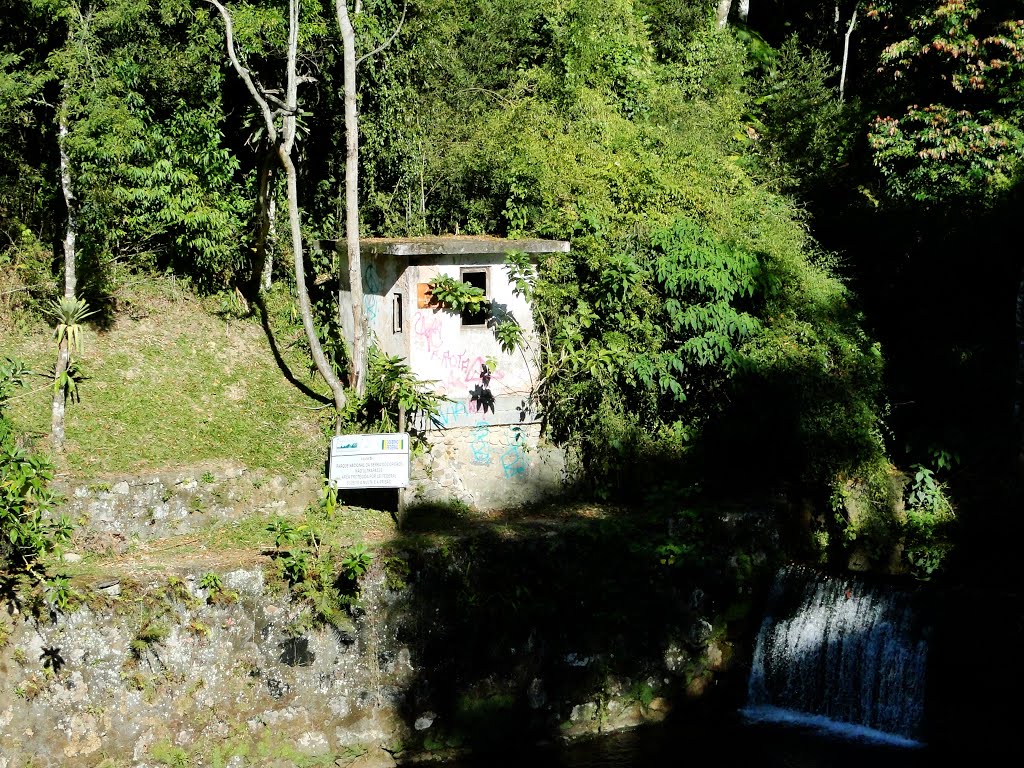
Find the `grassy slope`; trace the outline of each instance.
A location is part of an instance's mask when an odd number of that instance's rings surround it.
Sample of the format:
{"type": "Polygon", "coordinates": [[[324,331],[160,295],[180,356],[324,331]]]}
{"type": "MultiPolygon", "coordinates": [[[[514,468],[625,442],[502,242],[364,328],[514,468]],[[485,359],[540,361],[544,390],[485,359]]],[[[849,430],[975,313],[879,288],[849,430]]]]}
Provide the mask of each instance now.
{"type": "MultiPolygon", "coordinates": [[[[66,454],[56,460],[60,472],[87,479],[112,474],[156,471],[186,466],[235,464],[287,474],[320,468],[326,455],[327,443],[318,421],[320,403],[290,381],[276,361],[266,334],[257,319],[234,316],[214,300],[202,301],[160,281],[140,285],[118,302],[130,309],[118,315],[109,330],[87,329],[80,361],[87,379],[80,387],[80,402],[68,403],[66,421],[66,454]]],[[[0,327],[0,355],[19,357],[37,371],[52,370],[55,354],[51,329],[40,321],[23,333],[0,327]]],[[[31,390],[20,392],[8,410],[18,426],[35,438],[40,449],[49,450],[50,394],[42,378],[31,378],[31,390]]],[[[300,355],[288,346],[295,340],[294,331],[276,331],[276,341],[295,379],[303,386],[324,392],[323,385],[311,379],[300,355]]],[[[271,315],[288,316],[288,296],[271,297],[271,315]]]]}
{"type": "MultiPolygon", "coordinates": [[[[329,415],[303,388],[327,392],[322,382],[309,376],[308,366],[296,343],[302,331],[294,322],[290,297],[285,290],[267,299],[275,340],[299,386],[292,383],[278,365],[264,329],[255,318],[241,319],[217,299],[199,300],[162,281],[143,283],[117,299],[124,308],[109,330],[87,329],[81,362],[88,379],[81,385],[81,401],[68,405],[66,453],[55,460],[61,475],[87,483],[115,475],[231,465],[260,468],[285,475],[321,471],[328,447],[320,418],[329,415]]],[[[134,543],[122,554],[74,545],[86,559],[77,564],[60,563],[59,570],[82,584],[110,574],[130,577],[150,573],[221,571],[244,564],[265,564],[274,539],[259,516],[179,536],[134,543]]],[[[390,512],[345,505],[322,529],[323,544],[342,548],[359,541],[377,550],[466,534],[480,527],[507,535],[533,535],[537,521],[590,525],[597,510],[565,501],[549,508],[470,519],[456,509],[420,509],[408,521],[407,531],[400,535],[390,512]]],[[[14,329],[0,311],[0,356],[17,356],[37,371],[51,370],[55,353],[51,330],[43,321],[33,321],[27,329],[14,329]]],[[[50,389],[40,376],[8,404],[18,429],[27,430],[39,449],[47,450],[50,424],[50,389]]]]}

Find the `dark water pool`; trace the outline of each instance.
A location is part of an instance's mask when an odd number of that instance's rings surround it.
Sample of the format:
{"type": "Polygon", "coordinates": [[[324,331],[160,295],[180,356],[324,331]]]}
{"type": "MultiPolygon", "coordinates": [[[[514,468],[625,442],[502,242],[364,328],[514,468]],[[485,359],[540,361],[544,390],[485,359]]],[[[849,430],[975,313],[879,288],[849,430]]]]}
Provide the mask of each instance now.
{"type": "Polygon", "coordinates": [[[980,739],[976,748],[960,749],[945,747],[940,749],[921,744],[913,745],[877,738],[868,732],[842,729],[830,730],[809,725],[753,722],[738,714],[735,718],[669,723],[563,745],[527,745],[498,752],[481,752],[471,758],[443,763],[454,768],[624,768],[684,766],[749,766],[753,768],[927,768],[950,764],[989,766],[1007,764],[1001,757],[1010,757],[1013,749],[980,739]]]}

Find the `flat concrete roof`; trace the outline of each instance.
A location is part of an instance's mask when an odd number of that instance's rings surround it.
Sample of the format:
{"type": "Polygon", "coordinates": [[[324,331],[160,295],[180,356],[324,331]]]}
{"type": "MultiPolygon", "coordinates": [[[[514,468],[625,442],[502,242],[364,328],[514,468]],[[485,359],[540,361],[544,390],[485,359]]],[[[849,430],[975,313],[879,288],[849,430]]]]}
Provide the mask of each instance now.
{"type": "MultiPolygon", "coordinates": [[[[530,239],[510,239],[488,236],[473,236],[454,235],[405,238],[363,238],[360,242],[360,250],[363,255],[386,255],[411,257],[474,254],[502,254],[511,250],[529,253],[564,253],[570,251],[570,242],[562,240],[530,239]]],[[[344,247],[344,241],[324,241],[321,247],[344,247]]]]}

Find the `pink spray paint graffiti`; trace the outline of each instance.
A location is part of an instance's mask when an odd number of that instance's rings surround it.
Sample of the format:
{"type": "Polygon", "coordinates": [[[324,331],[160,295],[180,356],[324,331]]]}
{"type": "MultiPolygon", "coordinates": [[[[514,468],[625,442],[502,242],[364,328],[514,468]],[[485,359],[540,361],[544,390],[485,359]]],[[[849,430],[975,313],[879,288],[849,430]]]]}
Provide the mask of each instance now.
{"type": "Polygon", "coordinates": [[[505,375],[502,369],[490,370],[487,365],[483,356],[473,354],[467,350],[456,352],[439,348],[431,351],[431,359],[443,369],[444,375],[441,381],[449,392],[456,391],[465,391],[471,389],[473,385],[481,384],[487,387],[493,381],[500,381],[504,379],[505,375]]]}
{"type": "Polygon", "coordinates": [[[421,311],[417,313],[414,322],[414,332],[423,339],[427,347],[427,351],[434,354],[439,350],[443,343],[442,334],[442,318],[431,313],[421,311]]]}

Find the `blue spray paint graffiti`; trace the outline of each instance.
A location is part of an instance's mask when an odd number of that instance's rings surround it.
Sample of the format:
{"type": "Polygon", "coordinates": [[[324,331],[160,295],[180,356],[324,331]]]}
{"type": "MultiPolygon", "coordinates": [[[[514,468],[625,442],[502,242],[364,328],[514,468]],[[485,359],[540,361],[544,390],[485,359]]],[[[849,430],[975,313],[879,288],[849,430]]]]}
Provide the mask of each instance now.
{"type": "Polygon", "coordinates": [[[364,295],[363,299],[364,311],[367,322],[372,323],[376,321],[378,314],[379,296],[382,286],[375,264],[371,263],[364,269],[364,295]]]}
{"type": "Polygon", "coordinates": [[[487,441],[490,427],[488,423],[481,421],[473,431],[473,438],[470,444],[472,456],[471,463],[480,466],[490,466],[492,461],[491,450],[487,441]]]}
{"type": "Polygon", "coordinates": [[[522,437],[521,431],[516,427],[510,427],[506,435],[507,448],[501,455],[502,468],[506,479],[511,479],[525,473],[527,468],[527,459],[520,441],[522,437]]]}
{"type": "Polygon", "coordinates": [[[444,427],[450,426],[452,422],[457,420],[463,416],[468,416],[469,411],[465,402],[461,401],[455,401],[439,409],[438,419],[444,427]]]}

